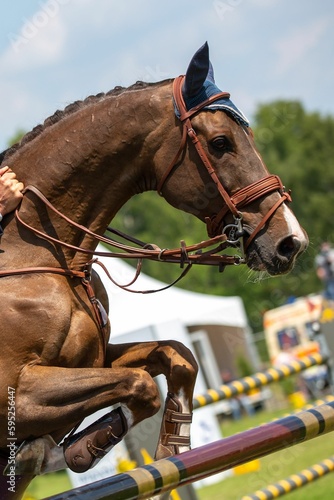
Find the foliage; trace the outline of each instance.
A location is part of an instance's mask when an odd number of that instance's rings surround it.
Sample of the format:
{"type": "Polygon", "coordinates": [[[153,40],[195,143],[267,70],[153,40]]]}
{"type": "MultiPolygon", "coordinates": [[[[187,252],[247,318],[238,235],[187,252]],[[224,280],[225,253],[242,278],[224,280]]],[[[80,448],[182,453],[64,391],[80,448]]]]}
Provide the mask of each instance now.
{"type": "Polygon", "coordinates": [[[8,146],[12,146],[20,141],[22,138],[26,133],[27,132],[23,129],[21,128],[20,127],[10,139],[8,142],[8,146]]]}
{"type": "MultiPolygon", "coordinates": [[[[292,207],[299,220],[310,236],[310,247],[299,260],[294,271],[288,275],[269,279],[260,278],[243,266],[239,268],[229,267],[221,275],[217,269],[203,266],[194,267],[179,286],[195,291],[226,296],[239,295],[243,298],[250,322],[255,331],[262,330],[262,312],[283,304],[292,296],[299,296],[320,291],[321,285],[314,272],[314,257],[322,240],[334,241],[334,227],[331,219],[334,196],[334,169],[330,167],[334,157],[334,118],[330,116],[324,117],[317,113],[307,113],[301,103],[292,101],[276,101],[271,103],[259,106],[255,118],[254,133],[258,147],[270,171],[279,175],[288,188],[292,190],[293,200],[292,207]]],[[[206,239],[205,227],[201,222],[189,215],[177,211],[168,205],[154,193],[145,193],[129,201],[112,223],[116,227],[147,242],[154,242],[162,248],[178,246],[181,239],[185,239],[188,244],[206,239]]],[[[177,266],[148,262],[144,266],[144,271],[156,278],[166,282],[172,281],[180,271],[177,266]]]]}
{"type": "Polygon", "coordinates": [[[236,357],[236,364],[238,368],[238,373],[240,377],[245,377],[253,375],[254,371],[254,369],[251,364],[244,356],[240,355],[236,357]]]}
{"type": "Polygon", "coordinates": [[[323,117],[317,113],[306,113],[300,103],[294,102],[277,101],[269,105],[260,106],[256,118],[257,125],[256,130],[260,152],[272,171],[281,176],[288,187],[292,189],[294,201],[293,208],[298,218],[310,235],[312,255],[320,241],[334,239],[334,231],[332,219],[334,172],[332,167],[334,151],[334,117],[323,117]],[[269,130],[271,135],[267,135],[269,130]]]}

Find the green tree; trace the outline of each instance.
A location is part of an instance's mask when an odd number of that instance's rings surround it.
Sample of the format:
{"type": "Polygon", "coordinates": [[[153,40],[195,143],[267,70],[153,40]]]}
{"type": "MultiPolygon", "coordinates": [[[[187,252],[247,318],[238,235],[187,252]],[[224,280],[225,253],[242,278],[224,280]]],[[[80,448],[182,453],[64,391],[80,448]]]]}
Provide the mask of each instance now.
{"type": "Polygon", "coordinates": [[[333,164],[334,152],[334,117],[323,117],[318,113],[307,113],[299,102],[277,101],[269,105],[260,106],[256,115],[256,122],[255,133],[260,151],[270,169],[282,177],[287,186],[291,188],[294,200],[293,208],[300,221],[308,230],[313,238],[327,239],[333,231],[332,217],[334,174],[333,164]]]}
{"type": "Polygon", "coordinates": [[[25,134],[26,132],[24,129],[20,128],[15,132],[15,134],[9,139],[8,144],[8,146],[11,146],[19,142],[25,134]]]}
{"type": "Polygon", "coordinates": [[[260,151],[270,170],[280,176],[292,191],[293,202],[292,207],[300,222],[310,236],[310,245],[307,251],[301,258],[292,276],[296,277],[296,290],[292,290],[294,295],[304,295],[318,290],[322,287],[314,272],[314,258],[322,241],[326,240],[334,243],[334,226],[332,216],[332,210],[334,199],[334,171],[333,167],[334,155],[334,118],[330,116],[322,116],[318,113],[307,113],[300,103],[287,101],[277,101],[268,105],[260,106],[256,115],[256,122],[255,133],[260,151]],[[300,283],[297,287],[297,277],[300,283]]]}

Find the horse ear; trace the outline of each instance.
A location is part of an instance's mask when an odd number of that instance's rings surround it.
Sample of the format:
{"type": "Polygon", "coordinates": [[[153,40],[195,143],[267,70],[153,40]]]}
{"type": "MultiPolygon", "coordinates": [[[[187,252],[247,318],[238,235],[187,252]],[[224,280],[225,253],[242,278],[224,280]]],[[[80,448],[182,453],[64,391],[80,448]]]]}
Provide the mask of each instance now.
{"type": "Polygon", "coordinates": [[[209,64],[209,68],[208,72],[207,77],[206,79],[213,83],[215,83],[214,74],[213,66],[212,65],[210,61],[209,64]]]}
{"type": "Polygon", "coordinates": [[[191,61],[189,65],[186,73],[184,86],[183,91],[186,97],[191,97],[196,95],[201,90],[202,86],[208,75],[209,68],[210,64],[209,57],[209,47],[206,41],[205,44],[196,52],[191,61]]]}

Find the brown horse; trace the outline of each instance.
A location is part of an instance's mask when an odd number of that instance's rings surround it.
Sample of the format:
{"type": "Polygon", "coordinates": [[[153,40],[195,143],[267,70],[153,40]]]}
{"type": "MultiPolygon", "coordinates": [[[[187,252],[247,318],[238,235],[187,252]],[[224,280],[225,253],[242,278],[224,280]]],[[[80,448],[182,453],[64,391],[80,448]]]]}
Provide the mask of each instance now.
{"type": "MultiPolygon", "coordinates": [[[[136,424],[156,413],[160,405],[158,392],[153,377],[164,373],[168,384],[168,392],[156,457],[161,458],[188,449],[193,395],[197,366],[192,354],[179,342],[167,341],[117,345],[108,344],[108,325],[103,324],[103,311],[92,295],[88,262],[97,244],[96,239],[82,230],[82,226],[99,235],[103,234],[108,224],[126,201],[137,193],[157,189],[171,205],[191,213],[207,223],[211,237],[226,232],[234,242],[245,242],[245,258],[249,267],[275,274],[287,273],[293,266],[295,259],[307,246],[307,238],[286,203],[289,198],[277,176],[270,176],[257,151],[246,119],[228,97],[215,86],[206,43],[193,57],[185,78],[175,79],[173,103],[173,80],[152,84],[138,83],[127,89],[121,88],[77,102],[51,117],[2,155],[3,164],[11,167],[28,187],[17,216],[10,214],[5,217],[1,250],[0,289],[2,309],[1,332],[0,444],[6,475],[2,479],[2,498],[19,498],[34,475],[69,466],[75,471],[83,471],[92,466],[136,424]],[[63,439],[86,416],[112,405],[119,406],[85,431],[63,439]],[[40,191],[51,204],[80,225],[73,225],[49,208],[40,191]],[[21,448],[14,459],[14,447],[21,443],[21,448]]],[[[101,283],[92,275],[96,295],[107,310],[107,298],[101,283]]]]}

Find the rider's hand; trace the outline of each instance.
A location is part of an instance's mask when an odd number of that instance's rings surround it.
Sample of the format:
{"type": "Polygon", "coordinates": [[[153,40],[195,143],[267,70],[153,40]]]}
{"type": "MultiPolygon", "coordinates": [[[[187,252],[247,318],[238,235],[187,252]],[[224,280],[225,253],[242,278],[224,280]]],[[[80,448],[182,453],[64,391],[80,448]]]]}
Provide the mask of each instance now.
{"type": "Polygon", "coordinates": [[[7,166],[0,168],[0,214],[3,216],[12,211],[17,207],[23,196],[22,191],[24,187],[23,183],[18,181],[14,172],[7,166]]]}

